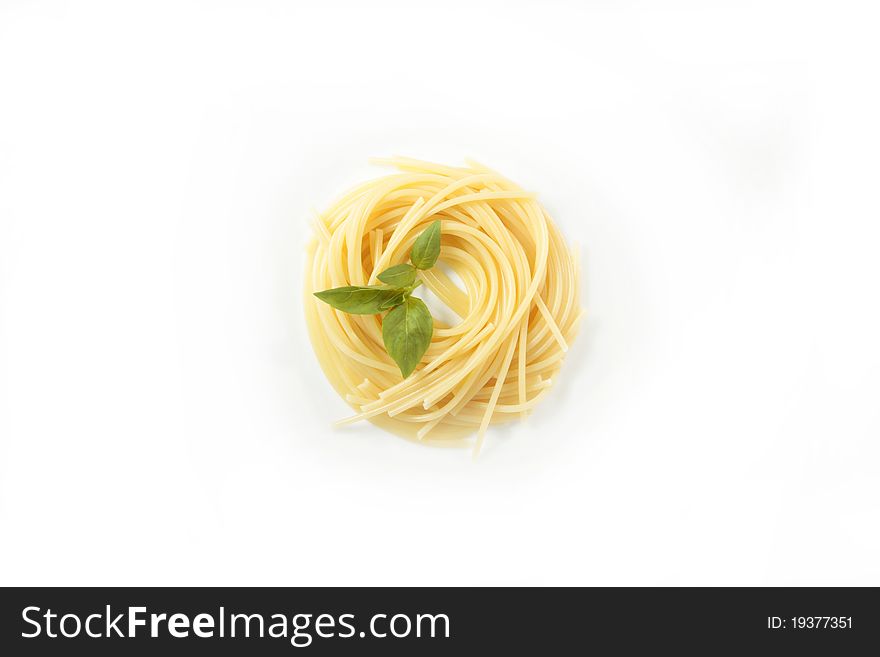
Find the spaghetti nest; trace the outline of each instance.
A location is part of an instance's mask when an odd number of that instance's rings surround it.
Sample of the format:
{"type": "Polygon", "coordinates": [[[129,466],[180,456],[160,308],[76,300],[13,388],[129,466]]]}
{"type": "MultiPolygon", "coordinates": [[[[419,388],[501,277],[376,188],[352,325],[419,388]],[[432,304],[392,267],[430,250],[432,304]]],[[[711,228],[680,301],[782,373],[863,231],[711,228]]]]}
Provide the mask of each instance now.
{"type": "Polygon", "coordinates": [[[459,445],[476,432],[475,451],[480,448],[487,426],[525,416],[547,392],[560,368],[581,316],[577,258],[535,196],[484,166],[449,167],[402,158],[380,161],[401,171],[354,187],[316,220],[315,237],[309,245],[305,281],[305,311],[311,341],[324,372],[337,391],[357,412],[341,424],[366,420],[402,436],[438,445],[459,445]],[[426,287],[458,316],[458,321],[446,323],[435,318],[432,341],[413,374],[404,379],[383,345],[382,315],[354,315],[336,310],[312,296],[315,291],[350,285],[375,285],[377,275],[392,265],[405,262],[415,239],[426,226],[437,219],[441,221],[440,265],[420,274],[426,287]]]}

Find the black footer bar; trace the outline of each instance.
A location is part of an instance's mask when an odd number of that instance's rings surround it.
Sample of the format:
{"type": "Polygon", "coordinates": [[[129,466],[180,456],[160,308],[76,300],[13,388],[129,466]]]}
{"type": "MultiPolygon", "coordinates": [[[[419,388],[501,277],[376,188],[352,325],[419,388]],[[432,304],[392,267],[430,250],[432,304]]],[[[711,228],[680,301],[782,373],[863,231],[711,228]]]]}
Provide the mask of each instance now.
{"type": "Polygon", "coordinates": [[[479,650],[569,654],[582,651],[674,650],[678,654],[712,654],[719,650],[797,651],[801,654],[852,654],[879,645],[880,608],[875,588],[256,588],[9,588],[0,590],[0,655],[66,654],[79,649],[91,655],[295,654],[334,655],[346,654],[423,655],[470,654],[479,650]]]}

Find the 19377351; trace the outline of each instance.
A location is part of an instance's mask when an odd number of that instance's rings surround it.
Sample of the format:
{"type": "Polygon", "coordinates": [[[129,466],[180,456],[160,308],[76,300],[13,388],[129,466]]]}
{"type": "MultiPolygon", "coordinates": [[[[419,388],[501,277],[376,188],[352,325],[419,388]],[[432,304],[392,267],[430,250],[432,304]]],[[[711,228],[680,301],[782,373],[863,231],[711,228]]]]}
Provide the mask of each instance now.
{"type": "Polygon", "coordinates": [[[785,618],[777,616],[769,616],[767,619],[767,629],[852,629],[852,616],[794,616],[785,618]]]}

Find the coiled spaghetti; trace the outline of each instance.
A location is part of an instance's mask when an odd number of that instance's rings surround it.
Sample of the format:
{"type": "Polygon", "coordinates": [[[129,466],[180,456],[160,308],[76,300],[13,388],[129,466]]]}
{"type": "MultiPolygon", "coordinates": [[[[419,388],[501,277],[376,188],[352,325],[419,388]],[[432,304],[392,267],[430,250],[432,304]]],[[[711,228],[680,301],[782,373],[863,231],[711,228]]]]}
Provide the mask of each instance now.
{"type": "Polygon", "coordinates": [[[456,445],[476,432],[475,450],[479,450],[487,426],[525,416],[546,393],[560,368],[581,316],[577,259],[536,197],[488,168],[469,162],[467,167],[449,167],[403,158],[380,161],[402,171],[355,187],[315,220],[315,236],[309,246],[305,280],[305,314],[315,353],[332,386],[357,412],[341,424],[366,419],[396,434],[433,444],[456,445]],[[421,273],[426,286],[461,319],[449,324],[435,319],[432,341],[415,372],[405,380],[383,346],[381,315],[353,315],[338,311],[312,296],[315,291],[348,285],[374,285],[378,274],[390,266],[406,261],[415,237],[435,219],[441,219],[441,265],[421,273]],[[443,268],[453,271],[461,281],[460,288],[443,268]]]}

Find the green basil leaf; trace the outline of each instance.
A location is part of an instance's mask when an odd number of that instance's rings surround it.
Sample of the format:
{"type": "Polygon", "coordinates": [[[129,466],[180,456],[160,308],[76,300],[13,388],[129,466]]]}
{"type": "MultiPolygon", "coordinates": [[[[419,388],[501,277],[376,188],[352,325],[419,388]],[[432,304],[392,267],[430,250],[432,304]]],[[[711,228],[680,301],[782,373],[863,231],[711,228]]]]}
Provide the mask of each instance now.
{"type": "Polygon", "coordinates": [[[397,294],[396,294],[387,300],[381,303],[378,310],[384,310],[395,307],[401,304],[406,300],[408,293],[406,290],[397,290],[397,294]]]}
{"type": "Polygon", "coordinates": [[[401,290],[384,286],[346,286],[313,293],[316,297],[337,309],[352,314],[376,314],[383,309],[382,305],[401,296],[401,290]]]}
{"type": "Polygon", "coordinates": [[[411,264],[401,264],[390,267],[379,274],[377,278],[384,283],[400,288],[407,287],[413,284],[416,278],[416,270],[411,264]]]}
{"type": "Polygon", "coordinates": [[[413,245],[410,257],[412,264],[419,269],[426,270],[434,266],[440,254],[440,231],[441,224],[440,220],[435,220],[431,225],[418,236],[413,245]]]}
{"type": "Polygon", "coordinates": [[[422,300],[416,297],[409,297],[400,305],[391,310],[384,318],[382,328],[383,340],[387,351],[398,366],[404,378],[408,377],[415,369],[431,342],[433,331],[433,319],[427,307],[422,300]]]}

